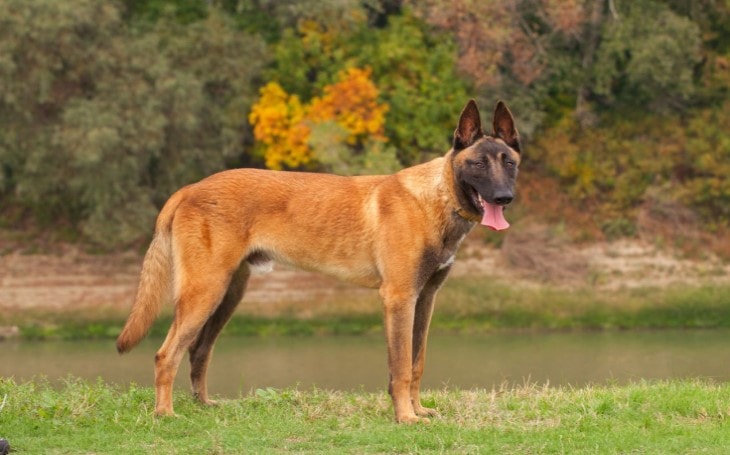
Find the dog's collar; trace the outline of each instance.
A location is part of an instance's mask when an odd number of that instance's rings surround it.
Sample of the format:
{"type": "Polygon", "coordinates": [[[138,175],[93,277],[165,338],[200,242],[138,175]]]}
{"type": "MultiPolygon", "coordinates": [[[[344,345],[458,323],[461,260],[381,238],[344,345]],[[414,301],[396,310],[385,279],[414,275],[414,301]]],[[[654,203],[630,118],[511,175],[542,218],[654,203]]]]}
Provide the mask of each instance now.
{"type": "Polygon", "coordinates": [[[471,222],[475,222],[477,223],[481,221],[481,217],[472,214],[468,212],[461,207],[459,207],[454,210],[455,214],[464,219],[471,222]]]}

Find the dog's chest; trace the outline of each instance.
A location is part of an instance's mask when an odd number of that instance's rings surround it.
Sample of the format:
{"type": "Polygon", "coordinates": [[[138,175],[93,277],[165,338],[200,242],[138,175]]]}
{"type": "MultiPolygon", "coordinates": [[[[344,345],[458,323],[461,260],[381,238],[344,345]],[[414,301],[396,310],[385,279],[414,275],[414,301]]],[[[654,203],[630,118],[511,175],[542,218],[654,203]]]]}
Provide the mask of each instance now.
{"type": "Polygon", "coordinates": [[[447,273],[450,268],[453,264],[459,247],[466,236],[467,230],[447,232],[438,244],[433,246],[424,252],[419,272],[418,285],[421,286],[428,282],[432,276],[436,274],[447,273]]]}
{"type": "Polygon", "coordinates": [[[442,270],[449,267],[454,263],[456,254],[466,235],[464,232],[459,235],[449,236],[445,237],[440,253],[438,255],[438,270],[442,270]]]}
{"type": "Polygon", "coordinates": [[[454,263],[455,259],[455,253],[451,255],[447,258],[447,259],[439,264],[437,270],[441,270],[445,269],[449,267],[454,263]]]}

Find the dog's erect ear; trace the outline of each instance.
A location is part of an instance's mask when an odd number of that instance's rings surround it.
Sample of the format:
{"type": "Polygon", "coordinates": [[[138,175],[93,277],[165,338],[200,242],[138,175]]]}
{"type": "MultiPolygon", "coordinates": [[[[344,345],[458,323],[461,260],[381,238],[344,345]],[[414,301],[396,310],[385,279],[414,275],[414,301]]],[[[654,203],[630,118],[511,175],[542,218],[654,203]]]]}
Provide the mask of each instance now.
{"type": "Polygon", "coordinates": [[[515,127],[513,117],[510,111],[504,102],[498,101],[495,110],[493,122],[494,136],[503,140],[508,145],[520,153],[520,143],[518,131],[515,127]]]}
{"type": "Polygon", "coordinates": [[[466,105],[461,114],[457,128],[454,133],[454,138],[453,147],[455,151],[461,150],[466,148],[473,144],[479,138],[484,134],[481,125],[480,115],[475,101],[472,99],[466,105]]]}

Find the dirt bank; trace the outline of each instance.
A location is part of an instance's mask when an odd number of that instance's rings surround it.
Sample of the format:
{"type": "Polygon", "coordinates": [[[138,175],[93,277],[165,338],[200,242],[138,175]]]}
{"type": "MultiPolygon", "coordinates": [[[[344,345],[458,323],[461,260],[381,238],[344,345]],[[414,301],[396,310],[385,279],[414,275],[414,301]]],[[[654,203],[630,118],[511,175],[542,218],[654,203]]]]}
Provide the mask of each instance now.
{"type": "MultiPolygon", "coordinates": [[[[730,265],[712,257],[701,260],[680,258],[641,241],[625,241],[578,246],[540,242],[539,246],[518,237],[505,242],[501,249],[488,247],[476,239],[467,239],[454,266],[453,275],[474,275],[506,280],[521,286],[539,286],[547,283],[558,286],[589,286],[598,289],[613,289],[644,286],[662,287],[675,283],[730,283],[730,265]]],[[[62,246],[47,254],[26,254],[20,251],[7,252],[0,257],[0,310],[6,314],[36,310],[47,312],[86,309],[98,311],[126,312],[133,299],[142,259],[141,254],[131,252],[103,255],[90,255],[73,246],[62,246]]],[[[252,276],[245,300],[259,306],[275,303],[315,300],[346,293],[349,297],[374,295],[373,291],[354,287],[325,276],[277,265],[271,273],[252,276]]]]}

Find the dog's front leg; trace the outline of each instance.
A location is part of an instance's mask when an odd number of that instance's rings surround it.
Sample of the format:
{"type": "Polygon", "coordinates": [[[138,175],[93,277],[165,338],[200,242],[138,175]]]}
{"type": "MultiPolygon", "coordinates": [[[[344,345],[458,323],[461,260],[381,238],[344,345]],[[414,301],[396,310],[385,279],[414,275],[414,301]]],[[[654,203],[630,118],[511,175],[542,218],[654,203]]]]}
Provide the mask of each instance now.
{"type": "Polygon", "coordinates": [[[413,323],[413,376],[411,379],[411,399],[415,413],[420,416],[435,416],[439,413],[434,409],[424,407],[421,403],[421,379],[423,376],[423,371],[426,361],[426,340],[428,337],[428,328],[431,323],[431,316],[433,313],[433,307],[436,294],[441,287],[449,273],[450,266],[436,271],[427,281],[420,294],[416,303],[415,317],[413,323]]]}
{"type": "Polygon", "coordinates": [[[415,305],[416,297],[409,293],[403,293],[383,286],[381,290],[384,307],[384,319],[385,331],[388,353],[388,364],[390,376],[389,387],[389,393],[393,402],[397,422],[411,423],[422,420],[415,414],[411,399],[412,361],[412,341],[415,305]]]}
{"type": "Polygon", "coordinates": [[[413,330],[413,370],[411,384],[411,398],[415,413],[420,416],[434,416],[438,415],[437,410],[425,407],[421,404],[420,395],[420,386],[425,364],[427,338],[436,294],[446,278],[449,272],[449,267],[438,271],[431,276],[422,290],[417,300],[415,311],[413,330]]]}

